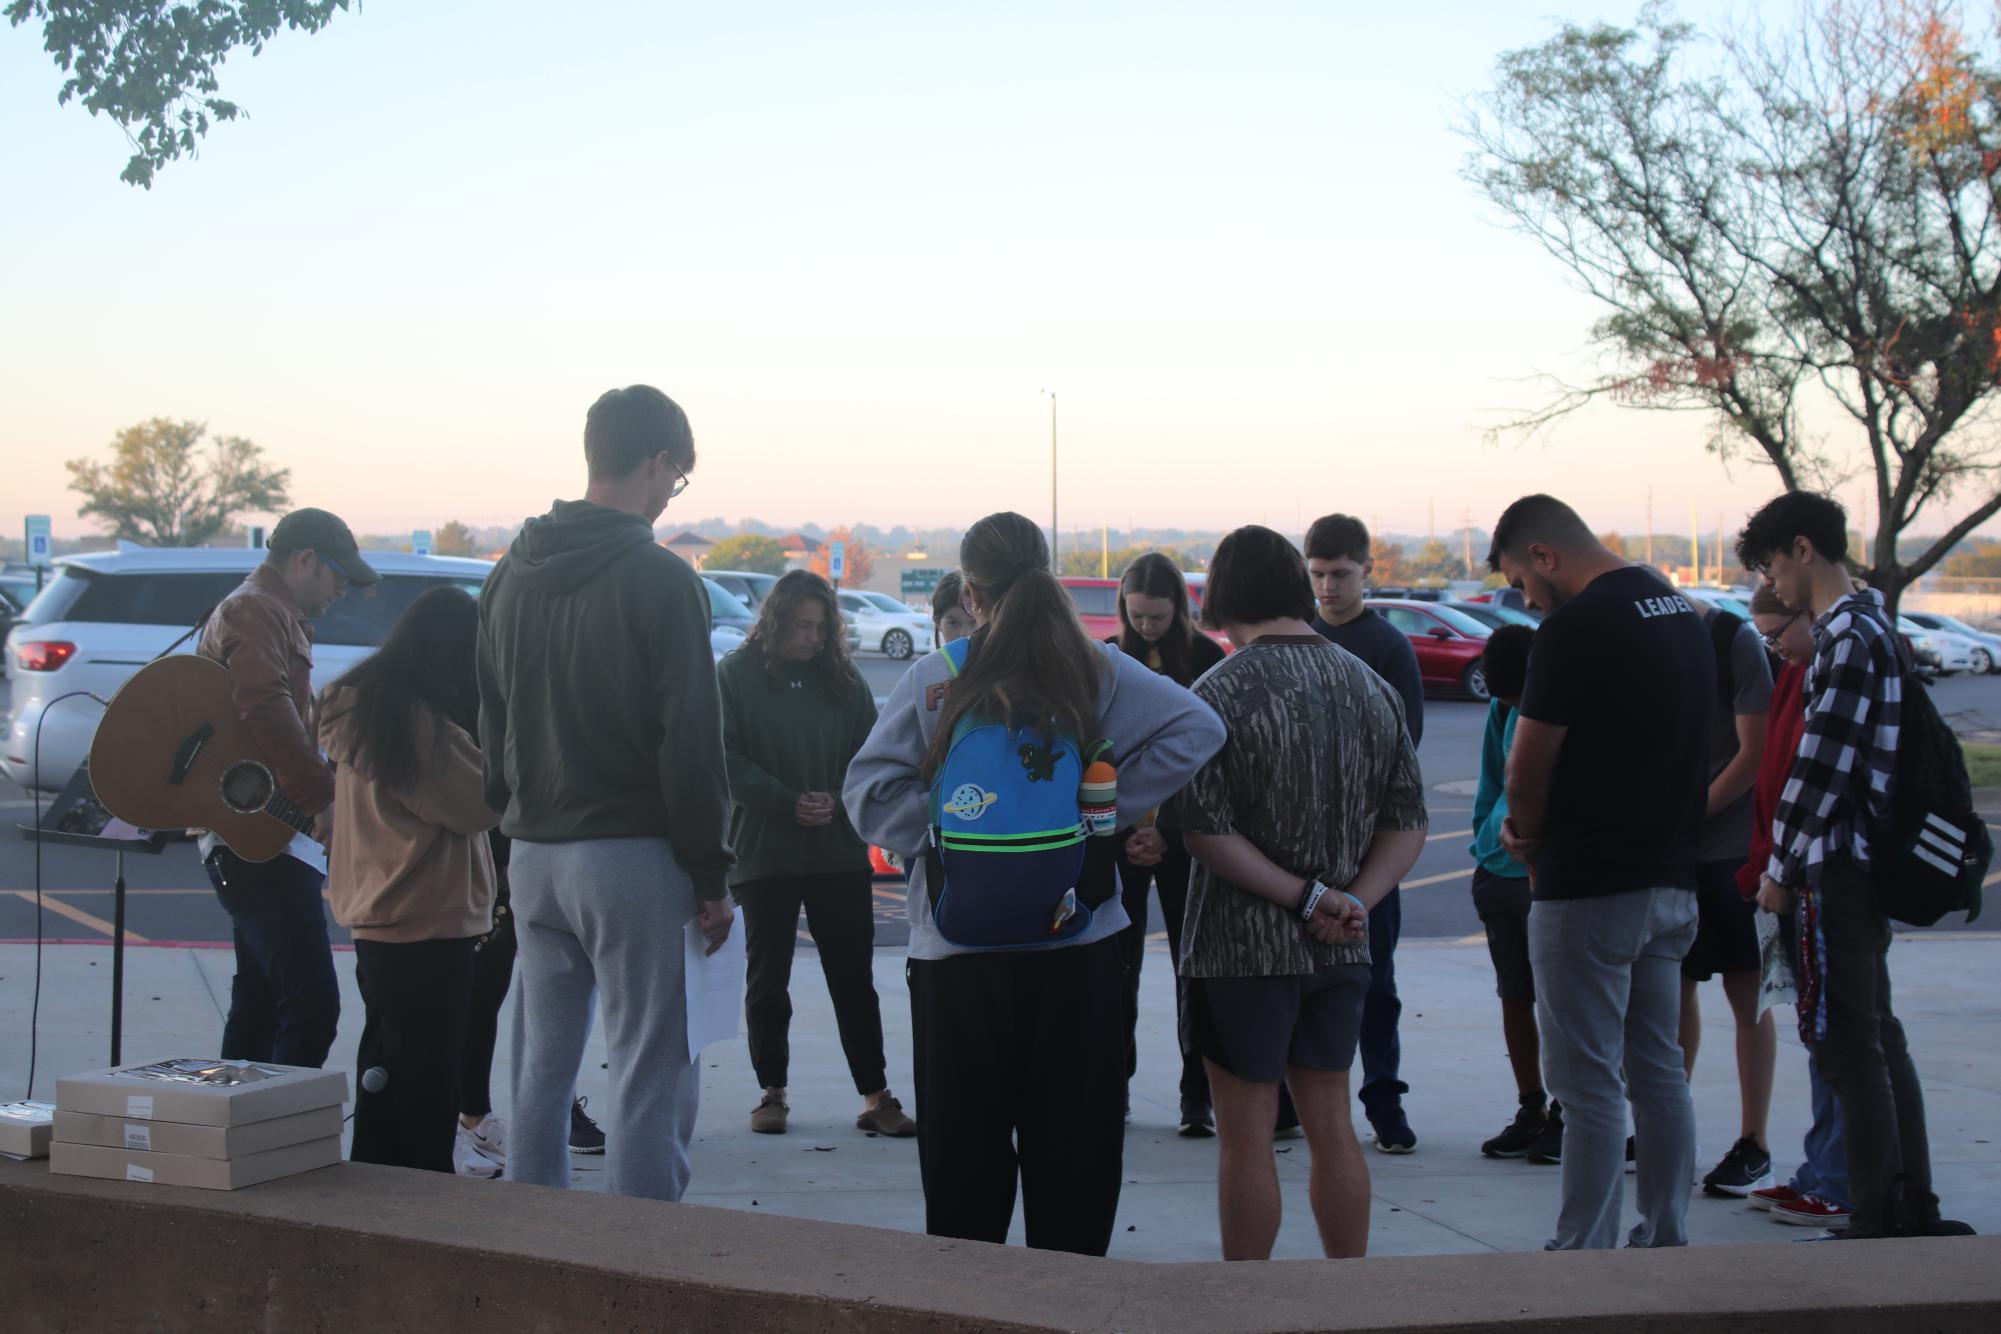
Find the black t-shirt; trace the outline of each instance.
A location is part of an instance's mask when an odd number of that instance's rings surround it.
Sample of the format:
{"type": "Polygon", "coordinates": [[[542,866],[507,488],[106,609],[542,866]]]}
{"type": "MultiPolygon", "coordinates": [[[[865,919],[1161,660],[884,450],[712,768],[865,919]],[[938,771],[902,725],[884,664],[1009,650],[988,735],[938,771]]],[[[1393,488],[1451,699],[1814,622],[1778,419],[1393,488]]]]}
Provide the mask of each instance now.
{"type": "Polygon", "coordinates": [[[1355,655],[1391,686],[1403,700],[1406,729],[1414,745],[1421,743],[1423,735],[1424,701],[1421,672],[1410,638],[1372,608],[1365,607],[1358,617],[1338,627],[1316,614],[1311,626],[1322,637],[1355,655]]]}
{"type": "Polygon", "coordinates": [[[1706,625],[1687,600],[1649,569],[1628,566],[1601,576],[1545,618],[1534,639],[1520,711],[1526,719],[1568,728],[1558,755],[1541,849],[1533,865],[1535,899],[1591,898],[1655,887],[1693,888],[1707,794],[1709,733],[1716,692],[1715,659],[1706,625]]]}

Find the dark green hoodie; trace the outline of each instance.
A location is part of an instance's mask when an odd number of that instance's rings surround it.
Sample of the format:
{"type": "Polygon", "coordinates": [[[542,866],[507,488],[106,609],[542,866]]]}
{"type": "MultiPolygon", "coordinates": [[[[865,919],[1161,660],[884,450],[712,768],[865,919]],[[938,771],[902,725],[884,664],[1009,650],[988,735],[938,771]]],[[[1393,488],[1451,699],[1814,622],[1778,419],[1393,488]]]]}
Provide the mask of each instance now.
{"type": "Polygon", "coordinates": [[[706,589],[687,564],[657,544],[645,519],[583,501],[562,501],[541,518],[530,519],[486,581],[480,600],[481,739],[488,801],[504,813],[500,829],[511,839],[545,843],[628,837],[667,838],[702,899],[721,899],[733,857],[727,842],[729,803],[706,589]]]}
{"type": "Polygon", "coordinates": [[[877,720],[872,693],[857,671],[838,700],[829,697],[819,664],[782,662],[774,675],[760,647],[752,643],[727,656],[717,670],[723,705],[725,753],[735,810],[730,838],[739,860],[730,880],[733,889],[776,877],[866,872],[870,864],[867,850],[838,801],[850,762],[877,720]],[[806,827],[796,821],[796,803],[807,790],[836,795],[836,816],[831,825],[806,827]]]}

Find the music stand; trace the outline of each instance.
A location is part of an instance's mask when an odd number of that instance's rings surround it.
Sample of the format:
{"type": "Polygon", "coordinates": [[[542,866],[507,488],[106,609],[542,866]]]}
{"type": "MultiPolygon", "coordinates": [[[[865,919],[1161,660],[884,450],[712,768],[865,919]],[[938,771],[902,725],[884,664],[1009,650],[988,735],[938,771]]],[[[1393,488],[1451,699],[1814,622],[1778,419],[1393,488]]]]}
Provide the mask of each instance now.
{"type": "Polygon", "coordinates": [[[86,759],[43,813],[40,825],[17,825],[25,839],[46,844],[109,851],[115,855],[113,954],[110,1040],[110,1066],[121,1065],[124,957],[127,892],[124,857],[129,853],[159,855],[170,837],[166,832],[140,830],[115,818],[97,801],[90,782],[86,759]]]}

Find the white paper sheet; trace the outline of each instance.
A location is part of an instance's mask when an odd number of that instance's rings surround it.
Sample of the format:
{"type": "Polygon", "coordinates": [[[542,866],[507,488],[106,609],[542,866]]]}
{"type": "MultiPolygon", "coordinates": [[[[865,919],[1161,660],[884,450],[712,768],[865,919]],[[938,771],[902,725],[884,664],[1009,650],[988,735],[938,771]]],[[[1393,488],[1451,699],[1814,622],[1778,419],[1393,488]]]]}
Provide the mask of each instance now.
{"type": "Polygon", "coordinates": [[[690,919],[684,927],[684,972],[687,1019],[687,1042],[691,1059],[714,1042],[738,1037],[746,979],[747,961],[744,942],[745,925],[739,913],[720,949],[713,955],[707,955],[708,941],[696,919],[690,919]]]}

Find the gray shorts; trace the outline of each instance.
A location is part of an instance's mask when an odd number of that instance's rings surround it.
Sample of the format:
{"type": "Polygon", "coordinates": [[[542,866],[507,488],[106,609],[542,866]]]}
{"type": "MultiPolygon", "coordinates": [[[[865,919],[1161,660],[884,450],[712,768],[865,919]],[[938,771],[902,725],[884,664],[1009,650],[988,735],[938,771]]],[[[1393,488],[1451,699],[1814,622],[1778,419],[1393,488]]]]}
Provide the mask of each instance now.
{"type": "Polygon", "coordinates": [[[1371,970],[1368,963],[1326,965],[1311,974],[1244,978],[1189,978],[1181,1020],[1183,1053],[1203,1057],[1240,1079],[1263,1084],[1282,1081],[1287,1066],[1344,1073],[1353,1066],[1371,970]]]}

